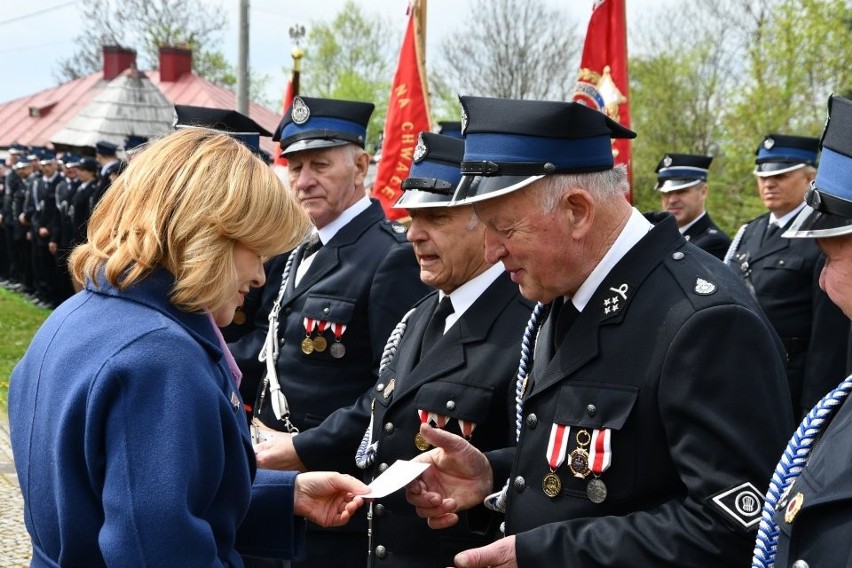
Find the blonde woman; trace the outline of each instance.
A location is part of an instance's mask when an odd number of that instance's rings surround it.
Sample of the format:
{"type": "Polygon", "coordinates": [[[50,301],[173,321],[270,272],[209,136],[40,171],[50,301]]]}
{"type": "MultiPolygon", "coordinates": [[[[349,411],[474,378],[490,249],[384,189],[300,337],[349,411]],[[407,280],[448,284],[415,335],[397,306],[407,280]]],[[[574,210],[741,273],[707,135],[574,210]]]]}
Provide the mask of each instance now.
{"type": "Polygon", "coordinates": [[[94,211],[88,230],[88,242],[74,249],[69,263],[74,277],[85,283],[83,290],[61,305],[42,326],[11,376],[9,414],[15,461],[25,503],[25,521],[33,543],[33,566],[199,566],[242,565],[238,552],[284,559],[299,553],[305,516],[322,525],[344,524],[362,502],[352,494],[367,491],[361,483],[340,474],[257,471],[238,387],[239,375],[215,326],[227,325],[249,289],[264,283],[263,259],[295,247],[309,229],[308,219],[274,174],[246,148],[228,136],[201,128],[187,128],[159,139],[135,157],[94,211]]]}

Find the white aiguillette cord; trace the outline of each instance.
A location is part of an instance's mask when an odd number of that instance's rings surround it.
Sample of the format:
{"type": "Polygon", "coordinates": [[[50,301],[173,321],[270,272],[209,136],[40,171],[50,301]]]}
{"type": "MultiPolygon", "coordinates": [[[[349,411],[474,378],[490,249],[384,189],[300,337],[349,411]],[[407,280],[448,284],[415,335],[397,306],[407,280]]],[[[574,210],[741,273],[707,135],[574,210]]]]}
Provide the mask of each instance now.
{"type": "MultiPolygon", "coordinates": [[[[277,297],[268,316],[268,329],[264,344],[258,356],[259,362],[265,362],[266,370],[263,387],[264,391],[268,388],[270,395],[270,402],[276,419],[284,422],[285,432],[296,434],[300,431],[290,420],[289,406],[286,397],[281,389],[275,366],[279,352],[277,339],[279,326],[278,316],[282,299],[287,287],[292,266],[296,257],[301,255],[306,247],[305,242],[291,252],[287,260],[282,275],[282,283],[277,297]]],[[[255,405],[255,418],[259,414],[262,401],[261,395],[261,404],[255,405]]]]}

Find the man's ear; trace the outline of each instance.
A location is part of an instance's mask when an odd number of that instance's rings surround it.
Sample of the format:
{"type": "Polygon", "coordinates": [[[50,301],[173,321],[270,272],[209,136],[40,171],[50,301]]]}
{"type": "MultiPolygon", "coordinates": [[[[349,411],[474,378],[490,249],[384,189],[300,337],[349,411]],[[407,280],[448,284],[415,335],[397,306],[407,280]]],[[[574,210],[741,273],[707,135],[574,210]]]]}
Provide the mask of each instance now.
{"type": "Polygon", "coordinates": [[[355,158],[356,174],[356,183],[361,184],[365,181],[370,161],[370,156],[366,151],[361,153],[355,158]]]}
{"type": "Polygon", "coordinates": [[[571,228],[572,237],[579,240],[583,238],[591,229],[595,215],[595,203],[590,194],[585,190],[578,188],[574,188],[563,194],[559,202],[559,207],[565,217],[571,228]]]}

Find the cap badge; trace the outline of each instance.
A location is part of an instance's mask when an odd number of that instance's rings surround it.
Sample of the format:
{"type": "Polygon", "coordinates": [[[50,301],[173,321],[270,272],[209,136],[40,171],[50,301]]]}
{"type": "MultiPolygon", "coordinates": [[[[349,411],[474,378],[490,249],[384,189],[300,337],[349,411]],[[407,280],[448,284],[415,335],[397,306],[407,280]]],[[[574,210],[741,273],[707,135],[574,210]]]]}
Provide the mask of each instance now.
{"type": "Polygon", "coordinates": [[[415,163],[421,162],[426,155],[428,151],[425,141],[422,136],[419,138],[414,150],[413,159],[415,163]]]}
{"type": "Polygon", "coordinates": [[[604,310],[605,314],[616,313],[621,307],[623,302],[626,302],[627,298],[627,293],[629,290],[629,285],[625,283],[616,288],[612,286],[609,290],[618,294],[604,299],[604,310]]]}
{"type": "Polygon", "coordinates": [[[462,108],[461,117],[461,133],[464,137],[468,124],[468,118],[466,110],[463,106],[462,108]]]}
{"type": "Polygon", "coordinates": [[[775,142],[773,138],[768,138],[764,140],[763,145],[766,150],[769,150],[773,148],[775,144],[775,142]]]}
{"type": "Polygon", "coordinates": [[[671,156],[667,155],[666,155],[663,160],[663,163],[664,167],[668,167],[671,166],[672,162],[672,160],[671,156]]]}
{"type": "Polygon", "coordinates": [[[294,123],[300,125],[304,124],[310,117],[310,110],[306,103],[299,97],[295,97],[291,109],[291,117],[294,123]]]}
{"type": "Polygon", "coordinates": [[[713,294],[717,290],[717,286],[713,283],[698,277],[696,281],[694,290],[696,294],[701,295],[709,295],[713,294]]]}

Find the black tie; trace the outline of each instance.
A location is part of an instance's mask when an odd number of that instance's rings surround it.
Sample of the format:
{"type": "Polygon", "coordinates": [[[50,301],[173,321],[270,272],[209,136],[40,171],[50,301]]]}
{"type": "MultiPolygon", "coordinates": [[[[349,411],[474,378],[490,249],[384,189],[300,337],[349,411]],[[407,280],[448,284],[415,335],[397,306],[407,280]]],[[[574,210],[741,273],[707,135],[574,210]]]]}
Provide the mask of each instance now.
{"type": "Polygon", "coordinates": [[[554,303],[554,312],[555,322],[553,336],[553,353],[555,354],[568,332],[571,326],[578,317],[580,312],[576,308],[571,300],[565,300],[559,297],[554,303]]]}
{"type": "Polygon", "coordinates": [[[302,258],[308,258],[319,250],[322,246],[322,242],[317,233],[315,233],[310,236],[305,248],[302,258]]]}
{"type": "Polygon", "coordinates": [[[422,338],[420,355],[421,353],[421,359],[435,343],[443,336],[445,327],[446,318],[455,311],[449,296],[445,295],[443,299],[438,303],[437,307],[428,323],[422,338]]]}
{"type": "Polygon", "coordinates": [[[779,225],[775,223],[770,223],[767,229],[764,234],[763,243],[767,242],[771,239],[777,234],[779,229],[779,225]]]}

